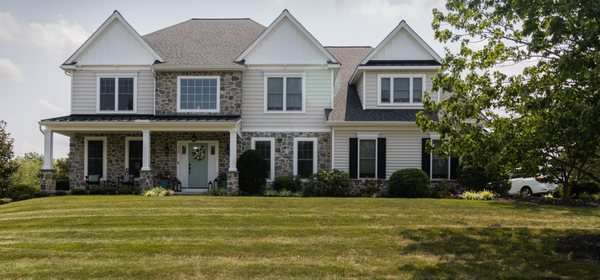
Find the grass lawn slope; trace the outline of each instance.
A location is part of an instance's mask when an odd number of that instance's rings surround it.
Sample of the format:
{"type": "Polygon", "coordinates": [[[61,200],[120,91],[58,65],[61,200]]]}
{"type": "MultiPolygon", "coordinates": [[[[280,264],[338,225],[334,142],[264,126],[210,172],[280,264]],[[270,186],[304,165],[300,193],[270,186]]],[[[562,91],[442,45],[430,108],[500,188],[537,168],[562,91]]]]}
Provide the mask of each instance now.
{"type": "Polygon", "coordinates": [[[566,235],[596,234],[600,232],[600,209],[545,206],[499,202],[417,199],[221,197],[184,196],[166,197],[111,196],[69,196],[34,199],[0,206],[0,279],[23,278],[121,278],[166,279],[171,278],[204,279],[316,279],[357,279],[450,278],[454,279],[533,278],[556,278],[593,279],[600,276],[600,263],[589,259],[571,259],[555,250],[558,239],[566,235]]]}

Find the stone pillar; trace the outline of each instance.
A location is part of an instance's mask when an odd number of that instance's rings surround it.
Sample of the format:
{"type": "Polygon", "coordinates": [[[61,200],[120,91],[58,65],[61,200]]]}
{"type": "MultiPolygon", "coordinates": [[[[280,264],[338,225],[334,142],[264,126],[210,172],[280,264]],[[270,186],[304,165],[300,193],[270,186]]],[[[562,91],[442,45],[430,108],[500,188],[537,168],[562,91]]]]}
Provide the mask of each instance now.
{"type": "Polygon", "coordinates": [[[154,187],[154,179],[153,172],[151,171],[147,171],[141,170],[140,172],[139,183],[139,187],[143,190],[147,190],[154,187]]]}
{"type": "Polygon", "coordinates": [[[143,142],[142,161],[142,165],[141,170],[144,171],[149,171],[151,170],[150,166],[151,146],[150,131],[148,130],[144,130],[142,131],[143,135],[143,142]]]}
{"type": "Polygon", "coordinates": [[[233,172],[237,171],[237,132],[235,131],[230,131],[230,135],[229,156],[229,170],[227,171],[233,172]]]}
{"type": "Polygon", "coordinates": [[[238,184],[239,186],[238,172],[236,171],[228,171],[227,174],[228,191],[233,194],[238,194],[238,184]]]}
{"type": "Polygon", "coordinates": [[[52,192],[56,191],[56,183],[55,170],[49,169],[51,170],[43,170],[43,168],[40,172],[40,185],[41,191],[52,192]]]}

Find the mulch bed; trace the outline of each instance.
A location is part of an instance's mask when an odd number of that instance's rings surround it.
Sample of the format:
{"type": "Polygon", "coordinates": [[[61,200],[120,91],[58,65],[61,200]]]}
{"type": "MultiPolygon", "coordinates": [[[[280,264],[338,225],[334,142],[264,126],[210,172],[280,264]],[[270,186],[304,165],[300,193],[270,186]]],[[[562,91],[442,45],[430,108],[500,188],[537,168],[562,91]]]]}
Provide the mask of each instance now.
{"type": "Polygon", "coordinates": [[[591,259],[596,261],[600,261],[600,234],[589,234],[585,235],[573,235],[564,237],[559,239],[557,246],[557,251],[565,253],[568,257],[579,258],[584,258],[591,259]]]}
{"type": "Polygon", "coordinates": [[[515,198],[511,200],[518,202],[527,202],[545,205],[565,206],[584,207],[599,207],[599,201],[593,201],[577,199],[571,199],[567,200],[563,199],[550,199],[542,197],[528,197],[524,198],[515,198]]]}

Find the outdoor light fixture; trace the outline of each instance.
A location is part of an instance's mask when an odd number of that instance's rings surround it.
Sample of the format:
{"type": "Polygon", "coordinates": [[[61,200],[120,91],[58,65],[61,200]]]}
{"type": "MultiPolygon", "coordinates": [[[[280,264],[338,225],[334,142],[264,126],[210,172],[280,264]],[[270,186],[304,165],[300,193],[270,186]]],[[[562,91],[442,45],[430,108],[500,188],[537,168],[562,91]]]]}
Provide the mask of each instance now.
{"type": "Polygon", "coordinates": [[[197,136],[195,132],[194,132],[192,136],[192,142],[196,142],[197,140],[197,136]]]}

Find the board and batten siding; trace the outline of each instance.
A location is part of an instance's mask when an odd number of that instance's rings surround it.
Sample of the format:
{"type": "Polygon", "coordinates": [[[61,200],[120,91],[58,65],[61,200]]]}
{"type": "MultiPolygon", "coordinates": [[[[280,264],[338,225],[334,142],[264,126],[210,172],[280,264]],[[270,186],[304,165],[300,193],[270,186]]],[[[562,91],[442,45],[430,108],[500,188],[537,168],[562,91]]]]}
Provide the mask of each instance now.
{"type": "Polygon", "coordinates": [[[265,95],[265,76],[263,70],[257,69],[248,69],[244,71],[242,87],[243,89],[242,100],[242,124],[243,130],[250,131],[261,131],[262,129],[274,131],[287,131],[291,129],[296,131],[300,130],[307,131],[322,131],[329,130],[326,125],[325,114],[324,108],[331,108],[332,92],[332,78],[331,69],[310,69],[304,71],[305,98],[305,113],[299,113],[295,112],[287,113],[282,112],[270,113],[264,113],[265,95]]]}
{"type": "MultiPolygon", "coordinates": [[[[377,106],[378,90],[378,75],[392,75],[396,74],[403,75],[426,75],[425,87],[425,91],[429,91],[431,94],[430,96],[436,100],[437,100],[437,93],[432,93],[432,79],[435,72],[433,71],[407,71],[398,70],[394,71],[368,71],[364,72],[366,84],[364,96],[366,103],[365,105],[366,109],[376,109],[387,108],[391,109],[396,108],[407,108],[401,105],[395,106],[377,106]]],[[[358,84],[363,82],[361,80],[357,85],[358,90],[358,84]]]]}
{"type": "MultiPolygon", "coordinates": [[[[413,168],[421,168],[421,139],[429,136],[421,132],[416,126],[408,128],[398,128],[394,130],[385,130],[379,131],[379,138],[386,138],[386,179],[389,179],[392,173],[400,169],[413,168]]],[[[357,132],[375,132],[372,130],[341,130],[335,129],[334,134],[334,169],[338,169],[349,173],[349,138],[357,138],[357,132]]]]}
{"type": "MultiPolygon", "coordinates": [[[[77,70],[72,72],[72,87],[71,114],[97,114],[97,74],[111,73],[111,72],[87,70],[77,70]]],[[[137,73],[137,114],[154,114],[154,78],[151,70],[145,70],[141,71],[123,71],[127,73],[137,73]]]]}

